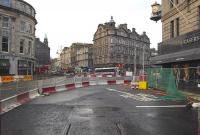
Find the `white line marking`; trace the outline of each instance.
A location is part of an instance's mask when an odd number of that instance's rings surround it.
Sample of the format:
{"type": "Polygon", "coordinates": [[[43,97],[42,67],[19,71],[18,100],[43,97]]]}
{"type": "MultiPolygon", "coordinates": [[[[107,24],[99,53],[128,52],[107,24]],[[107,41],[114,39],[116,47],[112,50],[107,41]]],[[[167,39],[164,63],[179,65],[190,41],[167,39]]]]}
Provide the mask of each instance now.
{"type": "Polygon", "coordinates": [[[164,106],[135,106],[138,108],[182,108],[187,106],[185,105],[168,105],[164,106]]]}
{"type": "Polygon", "coordinates": [[[131,98],[135,100],[142,101],[155,101],[159,100],[156,96],[148,94],[138,93],[140,94],[133,94],[125,92],[119,91],[114,89],[106,88],[107,90],[116,92],[121,93],[123,94],[119,96],[121,96],[127,99],[127,98],[131,98]]]}

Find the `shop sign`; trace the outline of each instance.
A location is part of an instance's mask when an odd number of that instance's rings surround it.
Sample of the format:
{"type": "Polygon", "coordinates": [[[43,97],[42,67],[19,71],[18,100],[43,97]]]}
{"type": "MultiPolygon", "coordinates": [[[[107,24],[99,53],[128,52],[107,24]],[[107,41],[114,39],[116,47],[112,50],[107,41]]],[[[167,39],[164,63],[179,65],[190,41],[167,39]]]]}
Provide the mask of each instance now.
{"type": "Polygon", "coordinates": [[[183,44],[190,44],[196,42],[200,40],[200,35],[198,36],[197,36],[189,38],[183,40],[183,44]]]}
{"type": "Polygon", "coordinates": [[[158,44],[158,50],[159,54],[165,54],[175,52],[187,50],[195,48],[200,48],[200,30],[196,30],[196,31],[191,32],[184,35],[178,36],[178,37],[167,40],[158,44]]]}

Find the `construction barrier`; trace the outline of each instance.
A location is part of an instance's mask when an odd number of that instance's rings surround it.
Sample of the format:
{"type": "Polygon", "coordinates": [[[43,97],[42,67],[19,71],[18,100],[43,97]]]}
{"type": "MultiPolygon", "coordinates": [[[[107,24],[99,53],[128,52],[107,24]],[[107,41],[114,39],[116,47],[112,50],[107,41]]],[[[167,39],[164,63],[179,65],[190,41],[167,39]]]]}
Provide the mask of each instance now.
{"type": "Polygon", "coordinates": [[[23,81],[29,81],[33,80],[33,79],[32,75],[24,75],[23,81]]]}
{"type": "Polygon", "coordinates": [[[1,83],[6,83],[13,82],[14,81],[14,77],[12,76],[2,76],[0,77],[1,79],[1,83]]]}
{"type": "Polygon", "coordinates": [[[145,81],[140,81],[139,84],[139,89],[142,90],[147,90],[148,88],[148,83],[145,81]]]}
{"type": "Polygon", "coordinates": [[[167,95],[162,97],[162,99],[171,100],[185,100],[186,98],[183,93],[182,94],[180,90],[179,92],[179,87],[176,85],[178,84],[176,78],[175,78],[177,73],[176,72],[174,69],[170,68],[149,68],[148,70],[147,68],[148,76],[148,80],[149,86],[150,88],[154,88],[158,89],[163,90],[167,93],[167,95]]]}
{"type": "Polygon", "coordinates": [[[36,89],[26,92],[16,95],[13,96],[2,100],[0,102],[0,114],[2,114],[11,110],[25,103],[26,103],[32,99],[36,98],[36,97],[40,96],[38,92],[38,89],[36,89]]]}

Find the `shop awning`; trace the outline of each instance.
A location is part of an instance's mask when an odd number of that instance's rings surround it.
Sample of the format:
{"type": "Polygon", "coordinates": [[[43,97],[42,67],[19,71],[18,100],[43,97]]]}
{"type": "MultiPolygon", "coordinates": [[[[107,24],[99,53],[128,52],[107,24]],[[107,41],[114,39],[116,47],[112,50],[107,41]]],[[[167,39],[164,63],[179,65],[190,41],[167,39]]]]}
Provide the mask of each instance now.
{"type": "Polygon", "coordinates": [[[151,58],[151,64],[159,65],[169,63],[173,63],[185,61],[198,60],[200,60],[200,48],[195,48],[191,49],[183,51],[172,53],[156,56],[151,58]]]}
{"type": "Polygon", "coordinates": [[[7,59],[0,59],[0,67],[9,67],[10,65],[9,60],[7,59]]]}

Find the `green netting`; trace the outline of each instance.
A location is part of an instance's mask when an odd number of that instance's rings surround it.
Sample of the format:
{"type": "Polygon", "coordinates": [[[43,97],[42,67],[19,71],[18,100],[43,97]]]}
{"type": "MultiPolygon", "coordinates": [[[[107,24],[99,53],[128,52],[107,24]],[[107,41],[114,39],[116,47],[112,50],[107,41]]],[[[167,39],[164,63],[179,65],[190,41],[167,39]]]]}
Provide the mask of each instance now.
{"type": "Polygon", "coordinates": [[[186,98],[178,89],[176,85],[176,82],[175,77],[173,71],[173,69],[167,68],[149,68],[148,70],[147,68],[148,77],[148,81],[149,87],[154,88],[160,89],[166,91],[167,95],[165,96],[160,97],[161,99],[166,100],[185,100],[186,98]]]}

